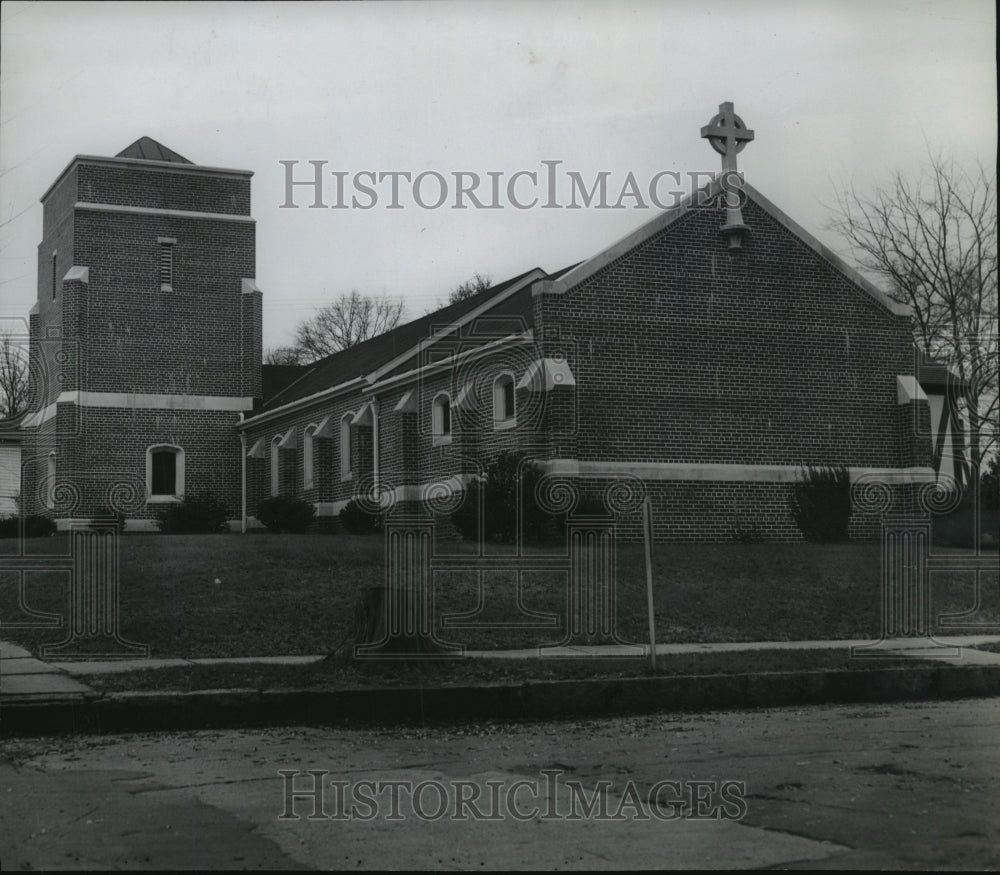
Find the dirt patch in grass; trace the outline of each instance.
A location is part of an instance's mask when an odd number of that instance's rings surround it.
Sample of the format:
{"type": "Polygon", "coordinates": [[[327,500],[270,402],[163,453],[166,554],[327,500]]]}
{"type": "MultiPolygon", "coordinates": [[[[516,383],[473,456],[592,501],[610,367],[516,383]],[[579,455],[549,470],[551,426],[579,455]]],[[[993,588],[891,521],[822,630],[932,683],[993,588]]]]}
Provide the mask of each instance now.
{"type": "MultiPolygon", "coordinates": [[[[463,686],[489,684],[513,684],[557,680],[645,677],[653,674],[646,659],[588,657],[569,659],[550,657],[522,659],[467,658],[413,662],[375,660],[368,662],[328,659],[309,665],[286,666],[264,665],[217,665],[177,667],[77,677],[98,691],[188,691],[210,689],[344,689],[463,686]]],[[[876,668],[905,668],[937,664],[927,661],[896,657],[853,659],[847,650],[774,650],[744,652],[671,655],[658,657],[656,675],[700,675],[832,670],[870,670],[876,668]]]]}
{"type": "MultiPolygon", "coordinates": [[[[352,639],[355,609],[365,589],[385,584],[385,546],[382,538],[341,535],[256,535],[170,536],[125,533],[120,548],[120,632],[127,640],[150,645],[152,657],[216,657],[329,654],[352,639]]],[[[880,635],[881,563],[878,544],[817,545],[819,544],[657,544],[654,559],[656,634],[659,643],[871,639],[880,635]]],[[[469,571],[438,572],[434,584],[434,622],[439,638],[474,649],[512,649],[562,643],[567,635],[568,589],[565,571],[516,571],[495,570],[479,574],[469,571]]],[[[69,587],[66,573],[36,570],[25,575],[24,600],[19,599],[16,572],[0,571],[0,637],[32,648],[66,637],[65,627],[31,628],[16,624],[31,621],[24,608],[68,616],[69,587]]],[[[616,629],[622,641],[647,642],[644,558],[638,545],[620,545],[617,554],[616,629]]],[[[931,616],[963,612],[976,603],[974,575],[969,572],[933,572],[931,616]]],[[[995,580],[983,580],[981,609],[970,621],[1000,623],[1000,591],[995,580]]],[[[53,556],[68,549],[66,536],[28,541],[28,551],[53,556]]],[[[470,543],[441,542],[435,548],[442,553],[470,553],[470,543]]],[[[0,555],[16,550],[16,541],[0,541],[0,555]]],[[[527,555],[560,552],[533,548],[527,555]]],[[[939,633],[963,634],[951,625],[939,633]]],[[[489,548],[499,554],[512,548],[489,548]]]]}

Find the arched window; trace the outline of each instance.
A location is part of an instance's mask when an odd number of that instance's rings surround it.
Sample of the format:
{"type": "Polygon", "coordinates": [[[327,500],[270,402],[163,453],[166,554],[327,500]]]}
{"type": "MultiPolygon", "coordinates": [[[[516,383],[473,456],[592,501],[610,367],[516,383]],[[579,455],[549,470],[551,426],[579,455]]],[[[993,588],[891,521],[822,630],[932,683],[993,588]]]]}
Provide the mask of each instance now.
{"type": "Polygon", "coordinates": [[[184,451],[180,446],[161,444],[148,447],[146,453],[146,482],[148,501],[154,503],[180,500],[184,493],[184,451]]]}
{"type": "Polygon", "coordinates": [[[305,427],[303,434],[303,443],[302,447],[303,457],[303,488],[308,489],[313,487],[314,483],[314,438],[318,427],[315,423],[305,427]]]}
{"type": "Polygon", "coordinates": [[[515,393],[515,384],[513,374],[508,372],[500,375],[495,379],[493,386],[493,419],[495,428],[509,428],[516,424],[515,393]]]}
{"type": "Polygon", "coordinates": [[[273,437],[270,445],[271,489],[271,496],[277,496],[280,492],[280,444],[284,435],[279,434],[273,437]]]}
{"type": "Polygon", "coordinates": [[[55,505],[55,499],[54,495],[57,475],[56,458],[56,452],[51,452],[47,458],[46,483],[45,502],[46,508],[53,509],[55,505]]]}
{"type": "Polygon", "coordinates": [[[341,480],[351,480],[351,423],[353,419],[353,414],[347,413],[342,417],[340,427],[340,460],[341,480]]]}
{"type": "Polygon", "coordinates": [[[448,394],[443,392],[434,397],[432,409],[432,428],[433,444],[439,444],[450,443],[452,435],[451,422],[451,402],[448,394]]]}

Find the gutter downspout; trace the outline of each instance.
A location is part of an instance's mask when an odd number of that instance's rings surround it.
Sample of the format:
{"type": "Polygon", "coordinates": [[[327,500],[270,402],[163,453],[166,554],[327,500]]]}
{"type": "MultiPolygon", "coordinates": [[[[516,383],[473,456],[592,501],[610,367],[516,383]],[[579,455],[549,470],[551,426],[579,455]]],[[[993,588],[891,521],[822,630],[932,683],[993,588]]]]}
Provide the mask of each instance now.
{"type": "Polygon", "coordinates": [[[379,403],[377,398],[372,398],[372,427],[373,449],[373,490],[374,496],[378,497],[379,472],[379,403]]]}
{"type": "MultiPolygon", "coordinates": [[[[246,535],[247,527],[247,443],[245,431],[240,430],[241,456],[241,533],[246,535]]],[[[244,415],[241,411],[239,414],[239,421],[241,425],[244,419],[244,415]]]]}

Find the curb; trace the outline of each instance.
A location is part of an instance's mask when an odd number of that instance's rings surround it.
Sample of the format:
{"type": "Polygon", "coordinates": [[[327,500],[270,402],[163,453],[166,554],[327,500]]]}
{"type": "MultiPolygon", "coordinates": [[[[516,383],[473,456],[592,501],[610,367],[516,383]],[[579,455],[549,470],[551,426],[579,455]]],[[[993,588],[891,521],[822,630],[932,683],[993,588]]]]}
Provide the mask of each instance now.
{"type": "Polygon", "coordinates": [[[211,690],[192,692],[124,692],[73,700],[34,702],[27,700],[5,704],[0,720],[0,736],[137,731],[166,731],[288,725],[422,724],[494,719],[523,721],[569,718],[860,702],[922,701],[1000,696],[1000,666],[979,665],[747,674],[528,682],[523,684],[456,687],[330,690],[211,690]]]}

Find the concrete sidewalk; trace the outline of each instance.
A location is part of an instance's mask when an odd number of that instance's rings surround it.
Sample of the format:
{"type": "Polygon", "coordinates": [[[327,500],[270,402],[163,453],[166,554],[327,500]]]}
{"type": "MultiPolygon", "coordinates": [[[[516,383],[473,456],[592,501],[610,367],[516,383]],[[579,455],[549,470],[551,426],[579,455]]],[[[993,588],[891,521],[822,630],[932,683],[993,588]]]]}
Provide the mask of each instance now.
{"type": "Polygon", "coordinates": [[[0,641],[0,705],[23,699],[38,701],[53,700],[80,700],[88,694],[93,694],[91,688],[74,679],[60,668],[32,657],[29,651],[20,646],[0,641]]]}

